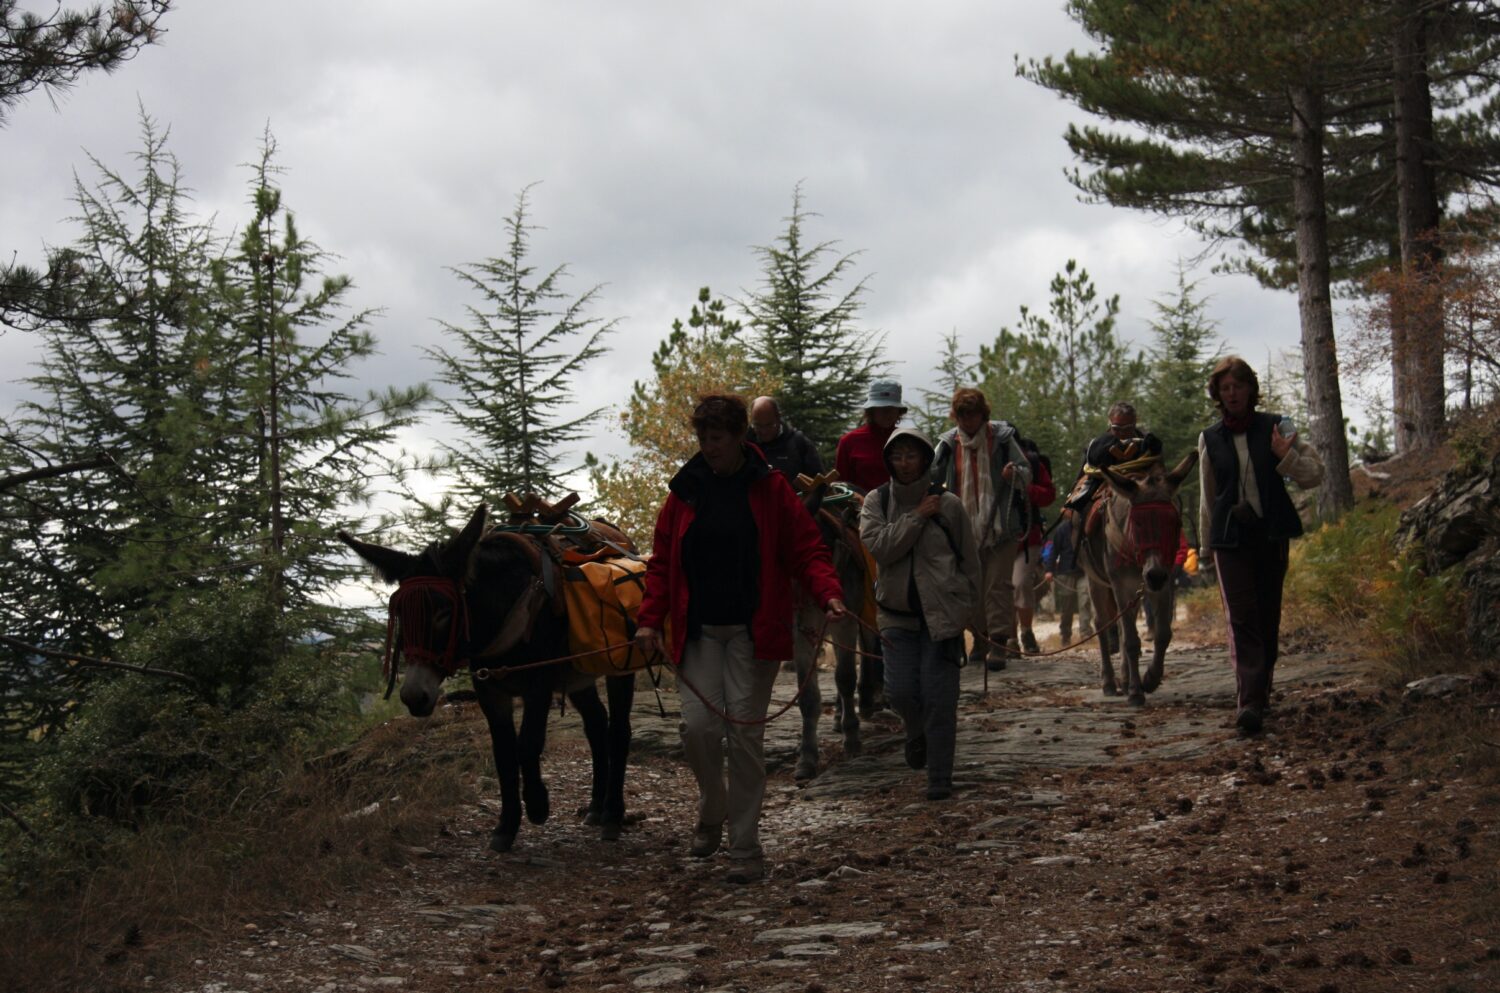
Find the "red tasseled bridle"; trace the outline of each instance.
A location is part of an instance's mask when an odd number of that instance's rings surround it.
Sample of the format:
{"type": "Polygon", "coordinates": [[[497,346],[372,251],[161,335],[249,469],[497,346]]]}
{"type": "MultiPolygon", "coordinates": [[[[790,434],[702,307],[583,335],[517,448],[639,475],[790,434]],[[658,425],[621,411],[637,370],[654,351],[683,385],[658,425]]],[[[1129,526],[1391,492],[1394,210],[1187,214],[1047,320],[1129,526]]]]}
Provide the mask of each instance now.
{"type": "Polygon", "coordinates": [[[431,665],[448,674],[455,672],[466,659],[458,657],[461,636],[465,644],[469,637],[469,621],[466,600],[458,583],[448,578],[431,576],[420,576],[402,580],[389,600],[387,633],[382,672],[387,681],[391,680],[400,654],[405,654],[412,662],[431,665]],[[431,648],[427,642],[438,598],[447,599],[452,605],[445,647],[440,652],[431,648]],[[399,650],[393,653],[397,628],[401,631],[399,650]]]}
{"type": "Polygon", "coordinates": [[[1125,543],[1120,553],[1122,558],[1138,566],[1144,566],[1151,551],[1157,551],[1161,565],[1171,568],[1179,548],[1181,525],[1181,516],[1176,506],[1169,501],[1147,501],[1130,507],[1125,534],[1125,543]]]}

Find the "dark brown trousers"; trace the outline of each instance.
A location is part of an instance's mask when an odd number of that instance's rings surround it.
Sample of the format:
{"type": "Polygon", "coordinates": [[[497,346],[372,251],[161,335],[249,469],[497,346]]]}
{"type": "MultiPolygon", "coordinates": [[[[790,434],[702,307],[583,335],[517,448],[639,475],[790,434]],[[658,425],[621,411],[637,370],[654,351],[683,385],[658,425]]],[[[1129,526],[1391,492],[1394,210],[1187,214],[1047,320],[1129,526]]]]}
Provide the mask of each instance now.
{"type": "Polygon", "coordinates": [[[1259,527],[1242,528],[1243,539],[1239,547],[1213,550],[1219,585],[1228,625],[1230,658],[1235,672],[1238,708],[1254,706],[1264,710],[1269,702],[1275,663],[1278,657],[1283,584],[1287,570],[1289,544],[1286,539],[1268,539],[1259,527]]]}

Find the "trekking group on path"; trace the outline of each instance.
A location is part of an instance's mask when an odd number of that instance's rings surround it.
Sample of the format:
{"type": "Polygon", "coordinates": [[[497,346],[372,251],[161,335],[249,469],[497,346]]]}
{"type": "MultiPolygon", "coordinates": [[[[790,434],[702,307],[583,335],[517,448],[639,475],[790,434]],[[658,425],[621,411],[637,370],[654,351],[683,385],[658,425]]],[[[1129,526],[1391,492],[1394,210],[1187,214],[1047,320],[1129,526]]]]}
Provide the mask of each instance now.
{"type": "MultiPolygon", "coordinates": [[[[929,801],[951,797],[960,667],[968,659],[1001,670],[1009,657],[1040,650],[1032,628],[1040,588],[1050,579],[1057,590],[1065,644],[1076,612],[1082,633],[1092,625],[1075,551],[1106,466],[1126,473],[1162,459],[1162,442],[1138,425],[1134,406],[1122,401],[1108,411],[1108,430],[1093,440],[1049,548],[1040,511],[1058,498],[1050,460],[1005,420],[995,419],[981,390],[961,388],[951,398],[951,428],[935,443],[916,428],[897,426],[906,411],[899,382],[873,383],[860,425],[839,438],[834,462],[839,479],[864,495],[857,531],[876,567],[874,589],[888,703],[903,721],[907,765],[926,770],[929,801]]],[[[779,664],[793,657],[795,597],[807,597],[833,621],[845,615],[844,595],[819,529],[792,486],[799,476],[818,477],[825,468],[815,444],[782,419],[776,399],[714,394],[702,397],[691,419],[701,448],[674,476],[657,521],[635,642],[646,652],[664,651],[697,691],[683,695],[683,748],[700,790],[691,855],[710,858],[727,842],[730,883],[758,882],[767,871],[757,829],[765,787],[764,722],[779,664]]],[[[1200,434],[1200,549],[1181,547],[1179,566],[1191,555],[1216,564],[1237,688],[1236,726],[1243,735],[1260,732],[1269,709],[1289,540],[1303,531],[1284,480],[1308,488],[1322,480],[1323,464],[1288,419],[1257,411],[1259,380],[1245,361],[1232,356],[1217,363],[1206,386],[1222,417],[1200,434]]]]}

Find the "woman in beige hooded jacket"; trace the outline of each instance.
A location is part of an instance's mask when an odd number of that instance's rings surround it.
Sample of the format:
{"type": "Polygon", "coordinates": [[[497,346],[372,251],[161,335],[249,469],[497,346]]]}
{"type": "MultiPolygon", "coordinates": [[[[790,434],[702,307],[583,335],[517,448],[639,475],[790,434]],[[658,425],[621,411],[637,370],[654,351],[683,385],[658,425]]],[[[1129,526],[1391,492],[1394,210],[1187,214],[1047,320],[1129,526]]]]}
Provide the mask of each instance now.
{"type": "Polygon", "coordinates": [[[918,431],[905,427],[894,432],[883,449],[892,480],[866,495],[860,521],[860,537],[879,567],[876,589],[879,628],[885,641],[885,682],[888,701],[904,720],[907,762],[914,769],[927,768],[927,799],[938,800],[951,796],[960,665],[963,661],[963,634],[980,596],[981,565],[972,527],[961,501],[932,480],[933,445],[918,431]]]}

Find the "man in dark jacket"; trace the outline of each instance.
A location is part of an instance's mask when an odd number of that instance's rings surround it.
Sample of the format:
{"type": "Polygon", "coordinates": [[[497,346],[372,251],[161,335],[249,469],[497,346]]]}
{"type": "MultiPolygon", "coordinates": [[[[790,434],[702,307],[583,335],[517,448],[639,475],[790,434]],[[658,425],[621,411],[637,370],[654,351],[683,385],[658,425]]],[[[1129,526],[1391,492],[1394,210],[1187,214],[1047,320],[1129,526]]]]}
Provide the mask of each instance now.
{"type": "Polygon", "coordinates": [[[1060,616],[1060,628],[1061,644],[1071,644],[1074,614],[1079,618],[1079,634],[1085,637],[1092,633],[1092,602],[1083,570],[1077,561],[1072,519],[1065,518],[1057,527],[1044,555],[1044,563],[1047,569],[1046,577],[1052,581],[1057,610],[1060,616]]]}
{"type": "MultiPolygon", "coordinates": [[[[1112,405],[1108,413],[1109,430],[1091,441],[1085,452],[1085,468],[1090,467],[1096,470],[1106,467],[1113,467],[1151,457],[1159,458],[1162,453],[1162,442],[1154,434],[1141,430],[1137,424],[1137,412],[1133,404],[1121,401],[1112,405]]],[[[1087,475],[1085,486],[1081,490],[1077,489],[1065,505],[1066,509],[1082,513],[1087,511],[1094,494],[1104,482],[1102,474],[1092,473],[1087,475]]]]}
{"type": "Polygon", "coordinates": [[[755,443],[761,450],[771,467],[780,471],[794,484],[799,474],[817,477],[823,470],[823,463],[814,445],[804,434],[782,421],[778,403],[770,396],[762,396],[755,399],[750,409],[750,425],[755,443]]]}

